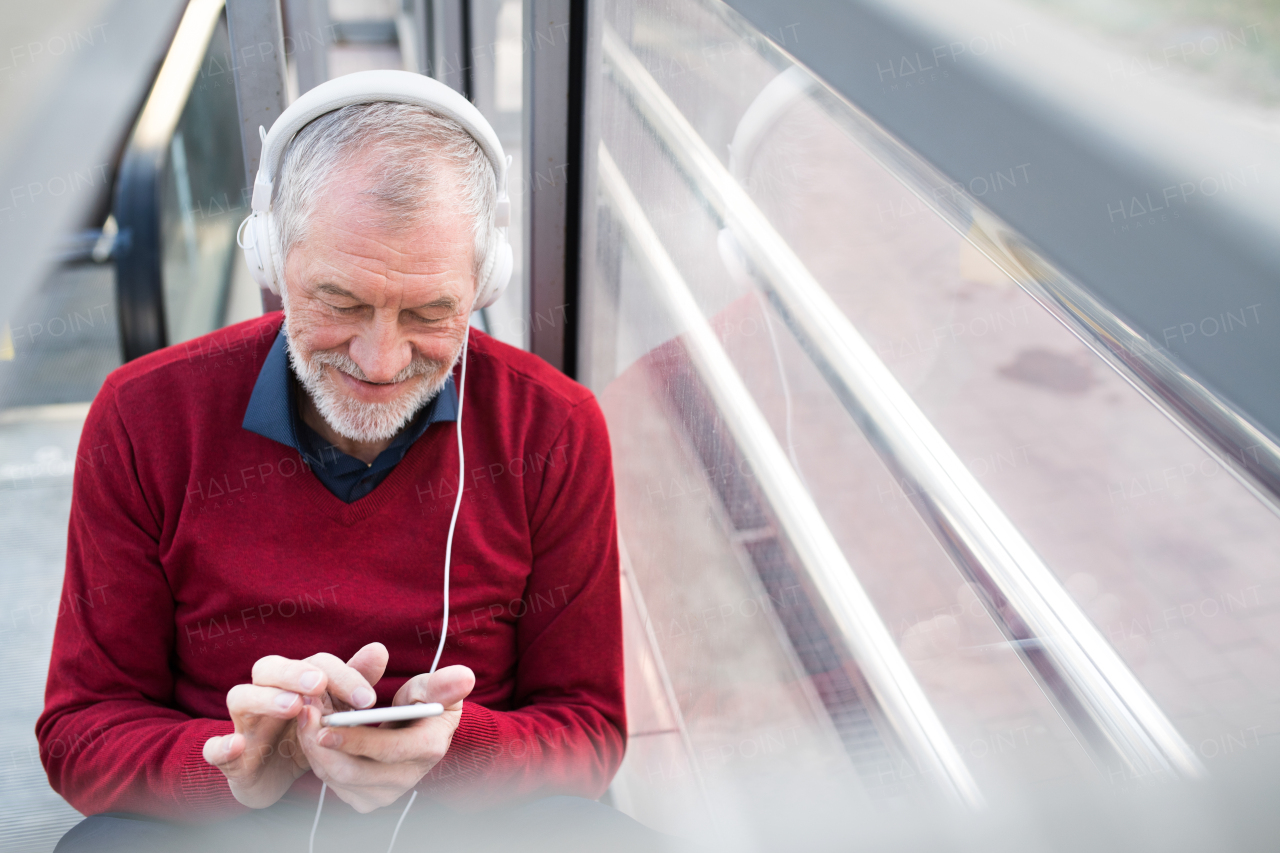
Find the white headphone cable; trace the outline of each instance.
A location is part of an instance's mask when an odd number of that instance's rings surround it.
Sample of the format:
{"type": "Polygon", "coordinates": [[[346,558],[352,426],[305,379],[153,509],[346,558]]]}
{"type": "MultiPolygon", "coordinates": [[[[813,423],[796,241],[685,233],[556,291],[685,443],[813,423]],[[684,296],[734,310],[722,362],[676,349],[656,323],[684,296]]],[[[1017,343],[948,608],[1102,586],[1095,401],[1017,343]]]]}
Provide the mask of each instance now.
{"type": "MultiPolygon", "coordinates": [[[[324,800],[327,789],[327,783],[323,783],[309,839],[308,852],[314,853],[314,840],[322,810],[324,800]]],[[[388,849],[388,853],[392,851],[402,825],[418,794],[417,790],[413,790],[410,799],[402,813],[394,829],[388,849]]]]}
{"type": "MultiPolygon", "coordinates": [[[[462,349],[456,430],[459,460],[459,485],[447,537],[444,568],[443,613],[442,634],[429,673],[433,674],[436,670],[444,648],[449,614],[449,591],[452,543],[463,495],[465,472],[465,461],[462,434],[462,418],[465,395],[466,373],[470,326],[468,321],[462,349]]],[[[323,783],[310,836],[308,851],[314,853],[314,841],[328,783],[323,783]]],[[[402,824],[415,800],[418,792],[414,790],[394,830],[388,850],[391,853],[402,824]]]]}
{"type": "Polygon", "coordinates": [[[394,829],[388,849],[388,853],[391,853],[399,833],[401,827],[418,793],[416,788],[412,793],[409,801],[401,815],[394,829]]]}
{"type": "Polygon", "coordinates": [[[462,433],[462,421],[465,392],[467,361],[470,327],[468,322],[462,349],[460,378],[456,424],[459,461],[459,481],[457,495],[448,532],[444,568],[443,617],[441,637],[429,673],[433,674],[436,670],[444,648],[449,614],[449,593],[452,543],[465,485],[465,463],[462,433]]]}
{"type": "Polygon", "coordinates": [[[314,841],[327,788],[327,783],[323,783],[315,816],[314,818],[309,840],[309,853],[313,853],[314,849],[314,841]]]}

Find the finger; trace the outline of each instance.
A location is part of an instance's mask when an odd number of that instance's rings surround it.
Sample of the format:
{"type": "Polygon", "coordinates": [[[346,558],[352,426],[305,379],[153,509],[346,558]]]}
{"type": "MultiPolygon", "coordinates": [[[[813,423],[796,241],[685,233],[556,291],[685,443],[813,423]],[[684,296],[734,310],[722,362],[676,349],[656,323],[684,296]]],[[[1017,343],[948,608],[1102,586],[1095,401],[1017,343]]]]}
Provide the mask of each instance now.
{"type": "Polygon", "coordinates": [[[347,664],[361,674],[370,685],[376,685],[384,674],[389,658],[388,649],[381,643],[376,642],[365,645],[348,660],[347,664]]]}
{"type": "Polygon", "coordinates": [[[314,763],[319,758],[316,754],[324,750],[319,741],[319,736],[327,727],[322,726],[320,722],[322,715],[321,709],[314,705],[304,707],[297,719],[297,740],[310,762],[314,763]]]}
{"type": "Polygon", "coordinates": [[[244,717],[257,716],[285,720],[296,717],[303,705],[301,697],[297,693],[270,687],[247,684],[234,686],[227,694],[227,708],[238,730],[244,717]]]}
{"type": "Polygon", "coordinates": [[[299,742],[306,748],[321,749],[332,749],[331,744],[325,740],[326,733],[332,732],[333,727],[323,725],[321,721],[325,715],[319,707],[313,705],[305,708],[298,718],[297,729],[299,742]]]}
{"type": "Polygon", "coordinates": [[[297,730],[300,738],[305,737],[309,731],[312,736],[317,735],[320,728],[320,720],[322,715],[322,711],[316,704],[311,704],[304,707],[297,717],[297,730]]]}
{"type": "Polygon", "coordinates": [[[253,683],[262,686],[274,687],[293,691],[304,695],[317,696],[325,692],[327,686],[327,676],[325,670],[311,663],[289,659],[276,655],[270,655],[262,658],[255,662],[252,672],[253,683]]]}
{"type": "Polygon", "coordinates": [[[328,692],[333,698],[354,708],[361,709],[371,707],[377,699],[370,683],[361,672],[332,655],[327,653],[321,653],[307,658],[307,662],[319,668],[326,674],[328,681],[328,692]]]}
{"type": "Polygon", "coordinates": [[[321,725],[319,712],[309,707],[299,716],[298,727],[299,741],[318,775],[328,774],[330,778],[338,778],[349,785],[353,764],[368,760],[346,755],[337,748],[342,743],[342,735],[333,728],[321,725]]]}
{"type": "Polygon", "coordinates": [[[475,676],[471,669],[462,665],[452,665],[439,670],[432,674],[421,674],[410,679],[398,690],[392,705],[433,702],[437,702],[444,706],[446,710],[460,710],[463,701],[474,688],[475,676]]]}
{"type": "Polygon", "coordinates": [[[320,710],[321,716],[332,713],[336,710],[331,696],[327,692],[320,697],[303,697],[303,701],[304,705],[315,706],[320,710]]]}
{"type": "Polygon", "coordinates": [[[415,784],[443,754],[445,747],[431,748],[425,741],[445,743],[442,736],[411,735],[409,729],[396,730],[361,727],[340,730],[321,726],[317,735],[307,739],[305,748],[313,770],[332,785],[354,788],[376,789],[383,786],[400,788],[400,793],[415,784]]]}
{"type": "Polygon", "coordinates": [[[243,735],[237,734],[211,737],[203,745],[202,754],[205,761],[213,766],[221,768],[230,765],[243,756],[247,740],[243,735]]]}

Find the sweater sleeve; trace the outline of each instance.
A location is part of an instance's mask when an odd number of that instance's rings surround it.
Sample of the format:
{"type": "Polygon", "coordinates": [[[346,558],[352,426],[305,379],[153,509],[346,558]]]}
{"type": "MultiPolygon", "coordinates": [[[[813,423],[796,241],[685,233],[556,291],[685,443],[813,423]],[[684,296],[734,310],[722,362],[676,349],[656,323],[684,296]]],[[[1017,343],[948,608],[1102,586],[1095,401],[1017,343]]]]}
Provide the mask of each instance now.
{"type": "Polygon", "coordinates": [[[419,789],[457,808],[478,809],[509,801],[564,794],[596,798],[605,791],[622,760],[625,744],[625,720],[619,562],[611,455],[604,418],[593,397],[577,404],[546,455],[539,489],[529,498],[533,562],[524,597],[526,607],[517,631],[518,659],[513,711],[496,711],[468,701],[446,757],[427,775],[419,789]]]}
{"type": "Polygon", "coordinates": [[[160,562],[161,517],[139,485],[133,446],[118,408],[115,388],[109,379],[94,401],[82,432],[75,469],[65,575],[49,670],[44,711],[36,724],[40,753],[52,787],[84,814],[120,811],[184,820],[225,816],[245,810],[234,798],[221,772],[204,762],[200,753],[207,738],[233,731],[230,721],[193,718],[175,709],[173,659],[175,637],[173,596],[160,562]]]}

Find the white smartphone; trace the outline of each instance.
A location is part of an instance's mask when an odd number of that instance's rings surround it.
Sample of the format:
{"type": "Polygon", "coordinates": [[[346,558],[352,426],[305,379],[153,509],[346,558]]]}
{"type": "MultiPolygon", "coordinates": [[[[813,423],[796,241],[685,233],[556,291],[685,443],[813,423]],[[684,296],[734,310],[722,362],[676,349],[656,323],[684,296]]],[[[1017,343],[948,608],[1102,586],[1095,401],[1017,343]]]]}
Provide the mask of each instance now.
{"type": "Polygon", "coordinates": [[[436,716],[442,714],[444,709],[440,703],[415,703],[407,705],[339,712],[320,717],[321,725],[337,727],[344,727],[374,724],[383,722],[404,721],[436,716]]]}

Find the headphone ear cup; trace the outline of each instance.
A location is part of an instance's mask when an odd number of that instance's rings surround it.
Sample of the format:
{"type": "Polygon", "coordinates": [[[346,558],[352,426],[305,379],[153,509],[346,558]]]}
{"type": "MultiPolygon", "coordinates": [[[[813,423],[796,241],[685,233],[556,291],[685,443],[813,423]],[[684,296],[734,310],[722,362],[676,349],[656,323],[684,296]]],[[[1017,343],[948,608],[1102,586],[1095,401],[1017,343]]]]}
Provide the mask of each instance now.
{"type": "Polygon", "coordinates": [[[256,211],[250,214],[241,224],[237,232],[237,244],[243,249],[246,262],[252,277],[259,286],[276,294],[280,293],[277,274],[278,265],[275,256],[275,244],[271,237],[271,227],[269,223],[269,214],[256,211]]]}
{"type": "Polygon", "coordinates": [[[243,249],[246,264],[254,281],[262,288],[270,288],[269,262],[270,258],[261,251],[263,244],[260,238],[260,221],[262,214],[255,211],[243,220],[237,231],[237,244],[243,249]]]}
{"type": "Polygon", "coordinates": [[[494,304],[505,290],[510,280],[513,270],[514,262],[512,248],[504,236],[495,250],[488,274],[481,284],[473,310],[479,310],[494,304]]]}
{"type": "Polygon", "coordinates": [[[275,239],[273,218],[269,210],[259,215],[256,231],[254,237],[262,242],[263,248],[260,252],[263,260],[262,264],[266,277],[265,285],[273,294],[280,295],[282,286],[282,274],[283,266],[276,255],[277,242],[275,239]]]}

